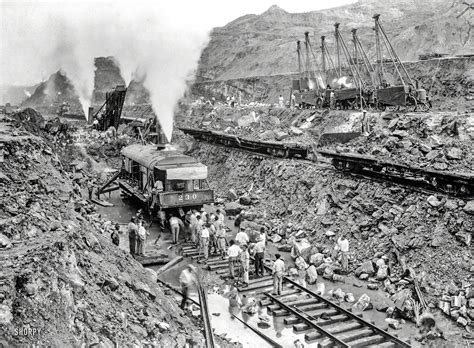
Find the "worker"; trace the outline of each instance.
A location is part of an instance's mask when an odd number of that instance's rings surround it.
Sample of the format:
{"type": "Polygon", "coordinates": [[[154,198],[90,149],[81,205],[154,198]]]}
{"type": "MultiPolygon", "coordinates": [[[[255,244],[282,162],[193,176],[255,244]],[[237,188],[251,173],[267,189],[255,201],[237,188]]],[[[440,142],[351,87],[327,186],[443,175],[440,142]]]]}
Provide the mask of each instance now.
{"type": "Polygon", "coordinates": [[[182,271],[179,277],[179,281],[181,286],[182,294],[182,299],[180,307],[183,310],[187,309],[186,308],[187,301],[189,297],[189,292],[190,288],[194,285],[197,285],[197,277],[196,270],[194,266],[190,264],[182,271]]]}
{"type": "Polygon", "coordinates": [[[160,208],[160,209],[157,213],[158,222],[159,228],[159,232],[157,237],[155,240],[154,245],[156,245],[160,239],[165,230],[166,215],[165,211],[160,208]]]}
{"type": "Polygon", "coordinates": [[[137,239],[137,254],[141,256],[145,255],[144,254],[144,251],[146,240],[147,235],[149,235],[149,232],[145,229],[144,224],[142,219],[138,223],[138,231],[136,241],[137,239]]]}
{"type": "Polygon", "coordinates": [[[291,107],[292,109],[296,107],[296,98],[293,92],[291,95],[291,107]]]}
{"type": "Polygon", "coordinates": [[[184,226],[184,224],[182,220],[172,214],[169,215],[171,216],[169,222],[171,230],[172,236],[172,242],[173,244],[177,244],[178,243],[180,227],[183,228],[184,226]]]}
{"type": "Polygon", "coordinates": [[[136,246],[136,240],[138,231],[138,227],[136,224],[136,218],[133,216],[131,219],[130,223],[128,224],[127,229],[129,237],[129,243],[130,253],[133,257],[137,253],[136,246]]]}
{"type": "Polygon", "coordinates": [[[265,245],[263,239],[259,237],[256,244],[254,245],[253,250],[255,262],[255,274],[257,278],[260,274],[260,276],[264,276],[264,262],[263,264],[265,249],[265,245]]]}
{"type": "Polygon", "coordinates": [[[191,231],[191,239],[192,243],[196,244],[197,240],[197,221],[198,223],[197,216],[197,212],[196,210],[192,210],[190,217],[191,231]]]}
{"type": "Polygon", "coordinates": [[[216,234],[217,242],[217,246],[218,252],[221,256],[223,259],[226,253],[226,245],[225,232],[226,234],[225,226],[221,223],[219,223],[218,228],[216,234]]]}
{"type": "Polygon", "coordinates": [[[245,244],[241,246],[240,259],[241,266],[242,272],[243,287],[247,287],[249,282],[249,274],[250,256],[248,250],[248,246],[245,244]]]}
{"type": "Polygon", "coordinates": [[[369,133],[369,124],[367,114],[366,116],[367,112],[366,110],[363,110],[363,113],[361,123],[361,133],[365,134],[369,133]]]}
{"type": "Polygon", "coordinates": [[[216,212],[216,214],[219,218],[220,223],[223,224],[224,224],[225,220],[225,216],[220,209],[217,209],[216,212]]]}
{"type": "Polygon", "coordinates": [[[282,289],[282,284],[283,276],[286,270],[284,261],[281,259],[281,255],[277,253],[275,256],[276,259],[273,265],[272,273],[274,281],[274,289],[273,293],[277,295],[281,295],[282,289]]]}
{"type": "Polygon", "coordinates": [[[249,242],[249,238],[248,234],[245,231],[241,229],[236,235],[235,240],[236,241],[240,244],[239,245],[247,244],[249,242]]]}
{"type": "Polygon", "coordinates": [[[279,98],[279,107],[283,108],[284,106],[284,99],[282,95],[280,93],[279,98]]]}
{"type": "Polygon", "coordinates": [[[234,239],[229,242],[230,246],[227,252],[228,256],[229,268],[230,278],[233,279],[235,278],[235,263],[238,259],[240,252],[240,248],[237,244],[236,246],[234,239]]]}
{"type": "Polygon", "coordinates": [[[204,258],[206,262],[208,260],[209,250],[209,244],[210,232],[209,230],[210,224],[206,223],[202,228],[200,232],[200,248],[203,252],[204,258]]]}
{"type": "Polygon", "coordinates": [[[92,198],[95,186],[94,182],[91,178],[87,183],[88,195],[89,200],[92,200],[92,198]]]}
{"type": "Polygon", "coordinates": [[[192,230],[191,217],[192,211],[190,210],[188,210],[185,215],[184,220],[184,228],[185,240],[186,242],[190,240],[191,240],[192,234],[192,230]]]}
{"type": "Polygon", "coordinates": [[[200,211],[200,213],[201,217],[204,222],[207,222],[207,213],[204,208],[203,206],[200,211]]]}
{"type": "Polygon", "coordinates": [[[259,233],[260,238],[264,239],[263,240],[263,242],[266,248],[267,245],[267,234],[265,230],[265,227],[261,227],[260,230],[260,235],[259,233]]]}
{"type": "Polygon", "coordinates": [[[343,271],[346,272],[348,271],[348,258],[349,246],[349,242],[344,233],[338,238],[336,247],[339,251],[341,255],[341,266],[343,271]]]}
{"type": "Polygon", "coordinates": [[[119,246],[120,242],[119,232],[120,228],[120,225],[118,224],[116,224],[114,229],[113,230],[111,234],[111,239],[113,243],[114,244],[118,246],[119,246]]]}

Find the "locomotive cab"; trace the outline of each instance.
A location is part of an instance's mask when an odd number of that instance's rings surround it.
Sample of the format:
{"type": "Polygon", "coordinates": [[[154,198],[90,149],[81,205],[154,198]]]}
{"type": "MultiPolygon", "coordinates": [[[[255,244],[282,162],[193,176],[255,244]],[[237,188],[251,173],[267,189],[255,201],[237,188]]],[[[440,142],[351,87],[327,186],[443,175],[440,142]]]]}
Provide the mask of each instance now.
{"type": "Polygon", "coordinates": [[[174,150],[160,149],[155,145],[145,145],[136,144],[125,147],[122,151],[122,167],[119,181],[119,185],[123,192],[138,199],[148,206],[150,210],[186,207],[197,207],[214,202],[214,195],[207,182],[207,167],[193,158],[174,150]]]}

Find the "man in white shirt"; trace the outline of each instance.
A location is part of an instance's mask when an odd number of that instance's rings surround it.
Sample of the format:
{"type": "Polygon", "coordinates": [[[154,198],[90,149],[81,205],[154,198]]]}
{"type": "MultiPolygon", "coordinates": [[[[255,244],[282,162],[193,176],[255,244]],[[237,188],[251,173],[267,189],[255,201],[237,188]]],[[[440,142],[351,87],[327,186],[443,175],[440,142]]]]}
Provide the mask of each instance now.
{"type": "Polygon", "coordinates": [[[240,245],[247,244],[249,241],[249,237],[247,233],[245,231],[241,230],[237,233],[235,239],[239,244],[240,245]]]}
{"type": "Polygon", "coordinates": [[[217,208],[216,213],[219,218],[220,223],[223,225],[225,220],[225,216],[224,215],[220,209],[218,209],[217,208]]]}
{"type": "Polygon", "coordinates": [[[230,246],[227,251],[229,259],[228,258],[229,264],[229,268],[230,278],[233,279],[235,278],[235,263],[237,260],[241,251],[240,246],[236,245],[234,240],[229,241],[230,246]]]}
{"type": "Polygon", "coordinates": [[[177,244],[179,237],[179,235],[180,227],[184,227],[184,224],[182,220],[177,217],[176,217],[171,214],[171,217],[169,221],[170,226],[172,234],[172,242],[173,244],[177,244]]]}
{"type": "Polygon", "coordinates": [[[209,230],[210,224],[206,223],[202,228],[200,234],[200,248],[203,252],[204,257],[205,261],[207,261],[209,252],[209,240],[210,234],[209,230]]]}
{"type": "Polygon", "coordinates": [[[338,239],[337,242],[336,248],[340,251],[341,255],[341,266],[343,271],[346,272],[348,271],[348,258],[349,246],[349,242],[343,233],[338,239]]]}
{"type": "Polygon", "coordinates": [[[272,272],[274,280],[274,294],[279,295],[281,295],[282,289],[282,282],[283,276],[286,270],[286,268],[284,262],[281,258],[281,254],[275,254],[276,260],[273,265],[273,268],[272,272]]]}

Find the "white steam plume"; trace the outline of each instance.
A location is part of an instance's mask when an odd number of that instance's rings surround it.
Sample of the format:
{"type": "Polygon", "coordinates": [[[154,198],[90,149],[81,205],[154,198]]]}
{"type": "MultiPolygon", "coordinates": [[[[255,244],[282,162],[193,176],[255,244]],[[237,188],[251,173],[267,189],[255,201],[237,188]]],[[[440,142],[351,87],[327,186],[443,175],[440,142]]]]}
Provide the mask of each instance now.
{"type": "Polygon", "coordinates": [[[185,91],[187,81],[193,76],[202,49],[209,39],[207,24],[200,21],[199,11],[210,11],[199,2],[190,2],[179,0],[168,2],[155,1],[132,3],[108,2],[35,2],[4,2],[0,4],[2,25],[0,29],[2,48],[0,67],[0,74],[6,83],[18,84],[22,83],[29,84],[38,83],[30,77],[37,76],[40,71],[43,79],[61,68],[73,85],[82,105],[85,115],[91,103],[94,84],[94,57],[113,56],[118,60],[122,76],[128,85],[137,72],[143,77],[145,87],[149,90],[153,108],[167,138],[171,140],[174,109],[177,102],[185,91]]]}

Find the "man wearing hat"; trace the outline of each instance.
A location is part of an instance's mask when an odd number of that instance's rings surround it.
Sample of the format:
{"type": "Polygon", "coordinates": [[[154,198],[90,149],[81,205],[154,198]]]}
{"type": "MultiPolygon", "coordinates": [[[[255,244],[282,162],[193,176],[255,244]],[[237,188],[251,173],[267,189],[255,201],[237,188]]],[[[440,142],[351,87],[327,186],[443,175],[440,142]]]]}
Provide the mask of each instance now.
{"type": "Polygon", "coordinates": [[[138,230],[138,226],[136,224],[136,217],[132,216],[130,222],[127,227],[128,234],[129,238],[129,243],[130,253],[133,257],[137,252],[136,247],[136,242],[138,230]]]}
{"type": "Polygon", "coordinates": [[[263,264],[265,249],[265,244],[262,238],[258,236],[257,242],[253,248],[254,252],[255,262],[255,274],[257,278],[259,275],[263,276],[264,274],[264,262],[263,264]]]}
{"type": "Polygon", "coordinates": [[[283,276],[286,270],[284,261],[281,259],[281,255],[277,253],[275,256],[276,260],[273,265],[272,273],[274,281],[274,294],[279,295],[281,295],[282,288],[282,284],[283,276]]]}
{"type": "Polygon", "coordinates": [[[240,246],[236,245],[234,240],[229,241],[230,246],[227,251],[228,255],[229,268],[230,278],[234,280],[235,274],[235,263],[238,259],[239,255],[241,251],[240,246]]]}

